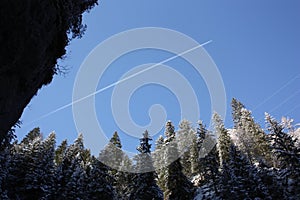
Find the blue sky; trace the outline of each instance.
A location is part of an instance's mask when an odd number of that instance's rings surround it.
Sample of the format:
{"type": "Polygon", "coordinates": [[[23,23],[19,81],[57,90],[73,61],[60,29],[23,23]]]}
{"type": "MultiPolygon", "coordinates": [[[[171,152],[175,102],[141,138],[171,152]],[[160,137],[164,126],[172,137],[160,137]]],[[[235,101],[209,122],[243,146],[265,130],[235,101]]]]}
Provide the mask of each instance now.
{"type": "MultiPolygon", "coordinates": [[[[84,22],[88,27],[84,37],[80,39],[73,40],[67,48],[68,52],[66,58],[59,63],[69,68],[69,72],[65,76],[59,75],[54,78],[51,84],[41,89],[26,108],[21,118],[23,125],[16,132],[18,138],[22,138],[26,133],[35,127],[40,127],[42,132],[47,135],[52,131],[56,131],[58,143],[67,138],[71,143],[78,134],[73,120],[72,107],[68,107],[44,118],[40,117],[72,101],[73,86],[78,69],[87,55],[100,43],[111,36],[120,32],[135,28],[150,27],[161,27],[176,30],[189,36],[201,44],[212,39],[212,42],[204,47],[216,64],[222,76],[226,91],[227,99],[227,112],[225,123],[227,127],[232,127],[230,104],[232,97],[236,97],[250,109],[258,122],[263,123],[264,112],[268,112],[278,119],[287,115],[299,122],[300,118],[300,25],[300,1],[257,1],[200,1],[196,0],[186,1],[157,0],[149,1],[134,0],[130,1],[111,1],[103,0],[89,13],[84,16],[84,22]]],[[[165,88],[155,85],[148,85],[136,91],[130,100],[130,109],[133,120],[138,124],[145,125],[149,123],[148,109],[151,105],[159,103],[166,107],[167,119],[171,119],[177,128],[180,118],[180,111],[178,101],[172,93],[165,88]]],[[[154,50],[141,50],[121,57],[111,67],[103,77],[103,85],[117,81],[128,71],[133,67],[146,63],[156,63],[171,56],[171,53],[154,50]]],[[[95,107],[97,111],[98,120],[107,136],[109,138],[116,129],[120,132],[123,145],[126,149],[133,152],[138,142],[137,138],[126,135],[117,127],[112,116],[110,107],[112,88],[97,95],[95,107]]],[[[202,78],[195,76],[183,59],[177,58],[166,64],[178,69],[183,65],[180,72],[188,77],[200,100],[200,114],[205,123],[209,123],[211,113],[209,93],[202,78]]]]}

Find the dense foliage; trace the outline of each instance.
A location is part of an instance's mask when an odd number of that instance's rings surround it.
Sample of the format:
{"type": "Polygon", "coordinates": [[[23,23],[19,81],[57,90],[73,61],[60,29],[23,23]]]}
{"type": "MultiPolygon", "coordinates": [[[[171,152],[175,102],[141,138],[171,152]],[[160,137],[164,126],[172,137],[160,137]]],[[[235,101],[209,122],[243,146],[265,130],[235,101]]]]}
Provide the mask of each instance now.
{"type": "Polygon", "coordinates": [[[68,145],[67,141],[62,141],[61,145],[55,146],[55,134],[51,133],[47,138],[43,138],[39,128],[34,129],[20,142],[16,141],[0,151],[0,199],[104,199],[143,200],[161,199],[174,200],[205,199],[300,199],[300,146],[298,140],[300,136],[300,129],[292,125],[292,121],[285,118],[280,123],[266,113],[266,129],[260,128],[244,105],[235,99],[232,101],[234,129],[226,129],[219,114],[214,114],[213,118],[214,124],[213,130],[208,130],[202,121],[198,121],[198,127],[194,130],[189,121],[182,120],[177,131],[171,121],[166,122],[165,135],[157,138],[155,150],[151,151],[151,138],[148,132],[144,132],[137,148],[138,154],[131,160],[122,150],[121,140],[117,132],[114,133],[108,145],[100,153],[98,158],[91,155],[89,150],[83,146],[83,136],[79,135],[73,144],[68,145]],[[106,166],[100,161],[109,160],[106,166]],[[127,172],[136,170],[141,173],[133,173],[127,172]]]}

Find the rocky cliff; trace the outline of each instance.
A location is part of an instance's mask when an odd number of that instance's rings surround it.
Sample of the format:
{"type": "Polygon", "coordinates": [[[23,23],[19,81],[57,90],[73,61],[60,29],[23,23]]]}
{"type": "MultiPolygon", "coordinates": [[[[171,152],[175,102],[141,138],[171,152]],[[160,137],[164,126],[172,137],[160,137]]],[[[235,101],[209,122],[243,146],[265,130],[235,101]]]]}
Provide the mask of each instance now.
{"type": "Polygon", "coordinates": [[[83,12],[87,11],[97,4],[97,0],[1,0],[0,3],[0,145],[9,141],[9,131],[14,124],[18,121],[24,109],[31,99],[43,85],[49,84],[52,80],[53,76],[60,70],[57,64],[57,60],[65,54],[65,48],[72,38],[81,37],[85,27],[82,23],[82,16],[83,12]]]}

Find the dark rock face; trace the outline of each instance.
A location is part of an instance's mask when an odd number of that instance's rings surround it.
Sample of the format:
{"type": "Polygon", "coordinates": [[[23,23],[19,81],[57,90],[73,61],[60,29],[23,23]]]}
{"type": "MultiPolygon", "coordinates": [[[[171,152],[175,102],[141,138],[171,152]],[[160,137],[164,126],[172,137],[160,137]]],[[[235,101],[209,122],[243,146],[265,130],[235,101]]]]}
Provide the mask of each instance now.
{"type": "Polygon", "coordinates": [[[97,0],[1,0],[0,3],[0,146],[4,140],[12,126],[18,121],[24,109],[31,99],[43,85],[49,84],[52,80],[53,76],[58,71],[57,60],[65,54],[65,48],[69,42],[68,33],[71,38],[81,37],[85,28],[82,24],[82,13],[97,4],[97,0]]]}

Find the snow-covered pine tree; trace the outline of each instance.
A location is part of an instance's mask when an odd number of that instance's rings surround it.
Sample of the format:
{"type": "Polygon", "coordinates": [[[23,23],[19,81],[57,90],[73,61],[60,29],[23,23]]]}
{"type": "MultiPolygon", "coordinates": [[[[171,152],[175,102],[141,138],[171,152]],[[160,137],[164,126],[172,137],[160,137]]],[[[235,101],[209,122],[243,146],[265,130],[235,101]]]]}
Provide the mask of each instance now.
{"type": "Polygon", "coordinates": [[[232,99],[232,115],[234,123],[234,127],[237,132],[237,144],[240,150],[245,154],[246,154],[249,160],[252,164],[256,162],[265,165],[271,165],[271,154],[268,143],[266,135],[260,126],[253,119],[251,111],[247,110],[242,103],[235,99],[232,99]]]}
{"type": "Polygon", "coordinates": [[[111,184],[111,178],[109,174],[108,173],[108,167],[106,166],[93,156],[92,155],[90,163],[87,165],[86,169],[87,177],[86,186],[86,190],[84,199],[93,200],[103,199],[108,200],[117,200],[117,193],[111,184]]]}
{"type": "MultiPolygon", "coordinates": [[[[55,133],[51,133],[44,141],[33,149],[32,155],[35,159],[34,160],[34,165],[30,172],[34,178],[33,180],[29,177],[28,183],[33,185],[32,190],[36,191],[41,194],[40,195],[38,194],[34,195],[34,198],[45,199],[52,199],[56,188],[55,185],[55,172],[54,155],[56,139],[55,133]]],[[[32,192],[32,194],[34,193],[36,192],[32,192]]]]}
{"type": "Polygon", "coordinates": [[[11,150],[12,155],[10,161],[8,165],[8,176],[6,180],[6,188],[9,199],[24,199],[41,198],[44,194],[41,188],[37,188],[35,185],[35,174],[30,172],[39,166],[36,166],[40,158],[37,156],[41,143],[41,134],[39,128],[35,128],[26,135],[23,140],[19,144],[15,143],[11,150]]]}
{"type": "Polygon", "coordinates": [[[120,168],[114,176],[112,180],[114,180],[117,182],[116,186],[116,190],[118,194],[118,198],[120,199],[127,200],[131,193],[133,193],[134,189],[132,186],[134,181],[133,182],[134,174],[132,173],[133,169],[133,165],[132,161],[125,152],[123,155],[123,156],[120,168]]]}
{"type": "Polygon", "coordinates": [[[133,193],[130,195],[129,199],[132,200],[150,200],[154,199],[161,200],[163,199],[163,193],[156,183],[156,174],[153,165],[151,155],[151,144],[149,144],[149,141],[152,140],[149,135],[147,130],[146,130],[143,135],[143,136],[140,140],[140,145],[136,149],[140,152],[139,153],[134,159],[136,160],[136,164],[135,166],[137,171],[143,173],[139,173],[135,174],[134,179],[134,186],[133,184],[134,189],[133,193]]]}
{"type": "Polygon", "coordinates": [[[99,156],[99,160],[108,166],[108,173],[109,173],[111,177],[111,181],[110,181],[117,193],[119,198],[122,199],[126,199],[128,195],[130,195],[132,191],[133,188],[131,187],[133,175],[130,172],[132,167],[132,163],[130,159],[127,155],[127,154],[122,151],[122,144],[119,136],[117,132],[115,132],[110,140],[110,141],[104,149],[100,152],[99,156]]]}
{"type": "Polygon", "coordinates": [[[234,128],[237,129],[241,126],[241,116],[242,116],[241,112],[244,107],[245,109],[245,107],[241,102],[234,98],[233,98],[231,102],[232,112],[232,119],[234,123],[234,128]]]}
{"type": "Polygon", "coordinates": [[[62,164],[61,168],[57,168],[62,171],[57,172],[60,174],[60,179],[58,183],[59,185],[58,198],[80,199],[84,198],[85,192],[85,181],[87,177],[84,167],[84,163],[89,162],[84,160],[84,156],[83,155],[85,151],[83,141],[83,136],[81,133],[74,142],[74,143],[69,146],[66,151],[62,164]]]}
{"type": "Polygon", "coordinates": [[[198,120],[198,125],[196,133],[192,134],[191,133],[192,142],[190,150],[190,154],[189,158],[191,165],[191,173],[193,176],[198,174],[198,175],[202,176],[201,174],[200,159],[200,152],[203,145],[204,140],[207,134],[207,130],[205,127],[205,126],[202,121],[198,120]]]}
{"type": "Polygon", "coordinates": [[[229,154],[231,143],[231,139],[227,130],[225,127],[223,122],[220,116],[216,113],[214,113],[213,116],[214,134],[215,135],[216,135],[218,139],[217,143],[217,147],[220,161],[219,160],[220,165],[220,169],[222,170],[224,166],[229,160],[229,154]]]}
{"type": "Polygon", "coordinates": [[[118,131],[115,131],[111,139],[110,138],[110,143],[113,143],[117,148],[121,149],[122,147],[121,141],[119,136],[117,132],[118,131]]]}
{"type": "Polygon", "coordinates": [[[157,176],[157,183],[160,188],[164,191],[165,191],[165,179],[164,179],[166,168],[165,169],[164,150],[164,140],[163,136],[160,135],[156,141],[156,148],[153,154],[154,160],[154,164],[158,178],[157,176]]]}
{"type": "MultiPolygon", "coordinates": [[[[189,175],[185,169],[184,173],[191,178],[196,175],[199,174],[200,170],[199,169],[199,150],[197,146],[197,136],[194,132],[191,136],[191,139],[192,141],[190,145],[190,149],[188,157],[188,163],[190,164],[189,169],[189,175]]],[[[184,163],[183,161],[182,163],[184,163]]]]}
{"type": "Polygon", "coordinates": [[[64,162],[65,156],[66,156],[66,152],[68,147],[67,140],[63,140],[59,146],[55,149],[54,154],[55,173],[55,191],[53,195],[57,198],[61,196],[63,190],[62,186],[63,188],[65,184],[65,180],[64,174],[67,168],[67,167],[64,162]]]}
{"type": "Polygon", "coordinates": [[[164,179],[165,184],[164,199],[169,200],[176,200],[187,199],[185,200],[193,199],[194,195],[194,188],[192,184],[188,178],[183,174],[178,151],[174,128],[171,121],[167,121],[165,129],[165,137],[166,135],[165,143],[166,147],[165,156],[166,163],[169,163],[165,170],[164,179]]]}
{"type": "Polygon", "coordinates": [[[36,127],[38,128],[35,128],[28,133],[22,140],[19,145],[15,145],[16,151],[17,151],[23,147],[25,148],[29,146],[30,146],[34,145],[32,144],[38,141],[40,142],[42,138],[42,133],[40,132],[40,128],[36,127]]]}
{"type": "Polygon", "coordinates": [[[198,186],[200,186],[206,188],[203,196],[207,196],[209,200],[210,199],[212,199],[209,197],[215,196],[219,194],[218,188],[219,182],[219,177],[220,173],[219,170],[219,157],[217,149],[217,145],[215,145],[207,155],[199,160],[200,166],[200,174],[201,180],[198,180],[198,186]]]}
{"type": "Polygon", "coordinates": [[[192,176],[192,170],[190,154],[191,154],[191,149],[194,148],[193,145],[196,138],[196,135],[194,130],[192,129],[191,124],[192,123],[185,119],[183,119],[179,124],[179,129],[177,132],[178,150],[180,153],[180,161],[183,168],[183,172],[187,177],[191,178],[192,176]]]}
{"type": "Polygon", "coordinates": [[[268,191],[263,185],[258,175],[257,176],[257,171],[255,167],[251,165],[246,157],[243,153],[238,150],[236,146],[232,144],[230,147],[230,155],[229,162],[225,165],[225,169],[222,172],[220,183],[221,188],[220,191],[220,196],[224,199],[266,199],[269,195],[268,191]]]}
{"type": "Polygon", "coordinates": [[[106,147],[100,152],[99,157],[100,161],[104,162],[104,163],[110,167],[110,171],[111,175],[115,175],[119,169],[121,165],[124,154],[121,148],[122,148],[122,146],[121,141],[117,132],[114,132],[113,136],[112,137],[106,147]]]}
{"type": "Polygon", "coordinates": [[[272,137],[272,146],[273,152],[276,156],[279,162],[279,166],[278,166],[280,170],[279,175],[281,183],[283,187],[284,194],[284,198],[289,199],[300,199],[300,148],[296,146],[296,140],[290,135],[284,132],[283,126],[276,121],[273,117],[266,113],[265,118],[268,125],[268,129],[272,137]]]}
{"type": "Polygon", "coordinates": [[[60,145],[56,148],[55,153],[54,161],[56,166],[60,166],[62,163],[68,146],[67,141],[68,140],[63,140],[60,145]]]}

